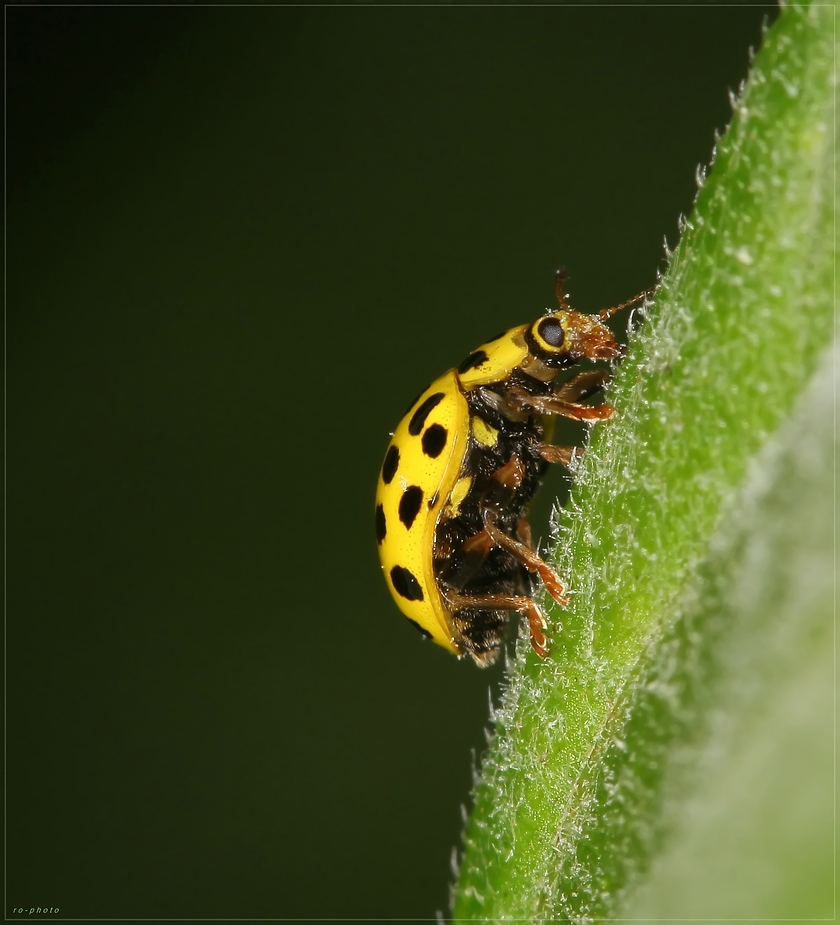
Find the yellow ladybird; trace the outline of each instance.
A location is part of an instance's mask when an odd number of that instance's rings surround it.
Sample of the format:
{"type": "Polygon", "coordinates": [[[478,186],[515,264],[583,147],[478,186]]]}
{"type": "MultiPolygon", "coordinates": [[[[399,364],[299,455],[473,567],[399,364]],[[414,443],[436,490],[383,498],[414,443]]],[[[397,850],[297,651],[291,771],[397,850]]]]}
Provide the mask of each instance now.
{"type": "Polygon", "coordinates": [[[426,636],[458,656],[469,655],[482,667],[496,661],[511,611],[527,616],[533,649],[542,657],[547,656],[546,620],[534,597],[536,575],[557,602],[566,604],[562,582],[534,549],[527,517],[528,506],[550,461],[569,465],[575,448],[549,444],[553,416],[559,415],[581,421],[606,420],[612,413],[610,406],[581,403],[601,389],[609,376],[604,369],[579,371],[556,388],[556,377],[584,360],[611,360],[620,356],[620,348],[603,320],[629,302],[593,317],[570,310],[563,291],[564,275],[558,270],[556,290],[559,307],[530,324],[515,327],[476,349],[457,367],[434,381],[415,401],[395,431],[381,468],[376,497],[376,537],[386,582],[401,612],[426,636]]]}

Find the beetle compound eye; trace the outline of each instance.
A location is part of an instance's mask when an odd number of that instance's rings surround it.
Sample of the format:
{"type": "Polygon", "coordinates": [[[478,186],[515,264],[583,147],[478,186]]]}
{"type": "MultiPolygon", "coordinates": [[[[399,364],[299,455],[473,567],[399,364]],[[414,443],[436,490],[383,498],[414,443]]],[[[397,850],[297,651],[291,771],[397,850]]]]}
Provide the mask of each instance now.
{"type": "Polygon", "coordinates": [[[547,317],[540,321],[537,328],[538,335],[544,341],[546,345],[555,348],[560,348],[563,344],[565,338],[565,334],[562,325],[558,319],[554,317],[547,317]]]}

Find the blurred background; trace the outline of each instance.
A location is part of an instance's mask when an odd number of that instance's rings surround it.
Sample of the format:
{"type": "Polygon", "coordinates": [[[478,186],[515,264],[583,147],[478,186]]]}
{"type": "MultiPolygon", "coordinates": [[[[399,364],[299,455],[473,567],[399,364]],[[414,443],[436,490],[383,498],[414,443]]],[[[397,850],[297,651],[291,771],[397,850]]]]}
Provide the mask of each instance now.
{"type": "MultiPolygon", "coordinates": [[[[416,393],[490,335],[538,316],[552,302],[553,271],[567,265],[573,305],[591,312],[651,287],[694,197],[696,172],[729,120],[728,92],[742,80],[770,7],[379,7],[17,7],[7,9],[7,431],[8,915],[14,907],[57,906],[69,918],[430,917],[447,906],[450,859],[488,722],[488,691],[497,698],[502,666],[483,672],[422,641],[395,609],[381,577],[373,537],[373,491],[390,433],[416,393]]],[[[534,515],[536,533],[546,534],[548,502],[544,497],[534,515]]]]}

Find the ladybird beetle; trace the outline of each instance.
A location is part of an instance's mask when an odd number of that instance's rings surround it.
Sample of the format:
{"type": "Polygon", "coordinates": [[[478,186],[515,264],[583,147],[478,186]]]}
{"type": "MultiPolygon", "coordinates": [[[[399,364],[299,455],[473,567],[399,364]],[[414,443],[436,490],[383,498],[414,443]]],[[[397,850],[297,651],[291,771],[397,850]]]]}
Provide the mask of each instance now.
{"type": "Polygon", "coordinates": [[[558,270],[555,288],[559,308],[533,322],[515,327],[477,348],[456,368],[446,372],[417,397],[395,431],[381,468],[376,495],[375,522],[379,554],[390,592],[401,611],[422,634],[458,656],[469,655],[482,668],[497,661],[509,615],[516,611],[529,619],[531,645],[539,657],[547,657],[546,619],[534,596],[537,575],[554,600],[566,605],[563,582],[535,550],[527,517],[528,506],[550,462],[570,466],[576,448],[549,444],[555,415],[590,423],[611,417],[612,406],[582,404],[602,389],[610,375],[602,369],[583,370],[556,387],[557,375],[583,360],[615,360],[623,351],[604,322],[613,313],[643,298],[648,293],[594,316],[571,311],[564,291],[565,273],[558,270]]]}

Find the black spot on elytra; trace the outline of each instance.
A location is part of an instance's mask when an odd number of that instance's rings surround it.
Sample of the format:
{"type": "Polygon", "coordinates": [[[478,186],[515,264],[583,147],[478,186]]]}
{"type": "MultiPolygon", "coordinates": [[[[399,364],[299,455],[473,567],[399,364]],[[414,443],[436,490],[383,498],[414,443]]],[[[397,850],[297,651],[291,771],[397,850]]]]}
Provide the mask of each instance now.
{"type": "Polygon", "coordinates": [[[390,575],[393,586],[399,595],[410,601],[421,601],[424,599],[422,589],[419,583],[411,571],[401,566],[397,565],[390,570],[390,575]]]}
{"type": "Polygon", "coordinates": [[[438,392],[428,396],[425,400],[415,411],[410,420],[408,428],[410,434],[414,436],[418,435],[423,429],[426,420],[431,411],[437,406],[444,397],[444,392],[438,392]]]}
{"type": "Polygon", "coordinates": [[[398,468],[400,454],[398,449],[395,445],[391,445],[388,450],[382,468],[382,479],[385,484],[390,484],[398,468]]]}
{"type": "Polygon", "coordinates": [[[540,321],[538,327],[538,331],[541,338],[549,345],[556,348],[561,347],[565,338],[565,334],[561,323],[555,317],[547,317],[540,321]]]}
{"type": "Polygon", "coordinates": [[[423,434],[421,441],[424,454],[431,458],[437,458],[440,454],[446,444],[448,434],[446,428],[439,424],[435,423],[430,426],[423,434]]]}
{"type": "Polygon", "coordinates": [[[406,619],[414,628],[420,632],[424,639],[428,639],[432,638],[431,634],[421,626],[415,621],[407,617],[406,619]]]}
{"type": "Polygon", "coordinates": [[[399,503],[399,516],[402,523],[409,529],[410,529],[420,509],[423,499],[423,492],[421,488],[417,486],[409,486],[404,492],[399,503]]]}
{"type": "Polygon", "coordinates": [[[377,542],[381,544],[385,538],[387,531],[386,520],[382,504],[378,504],[376,507],[375,518],[377,542]]]}
{"type": "Polygon", "coordinates": [[[457,369],[459,373],[464,373],[471,369],[476,368],[480,366],[487,361],[488,357],[487,353],[483,350],[476,350],[471,354],[459,365],[457,369]]]}

